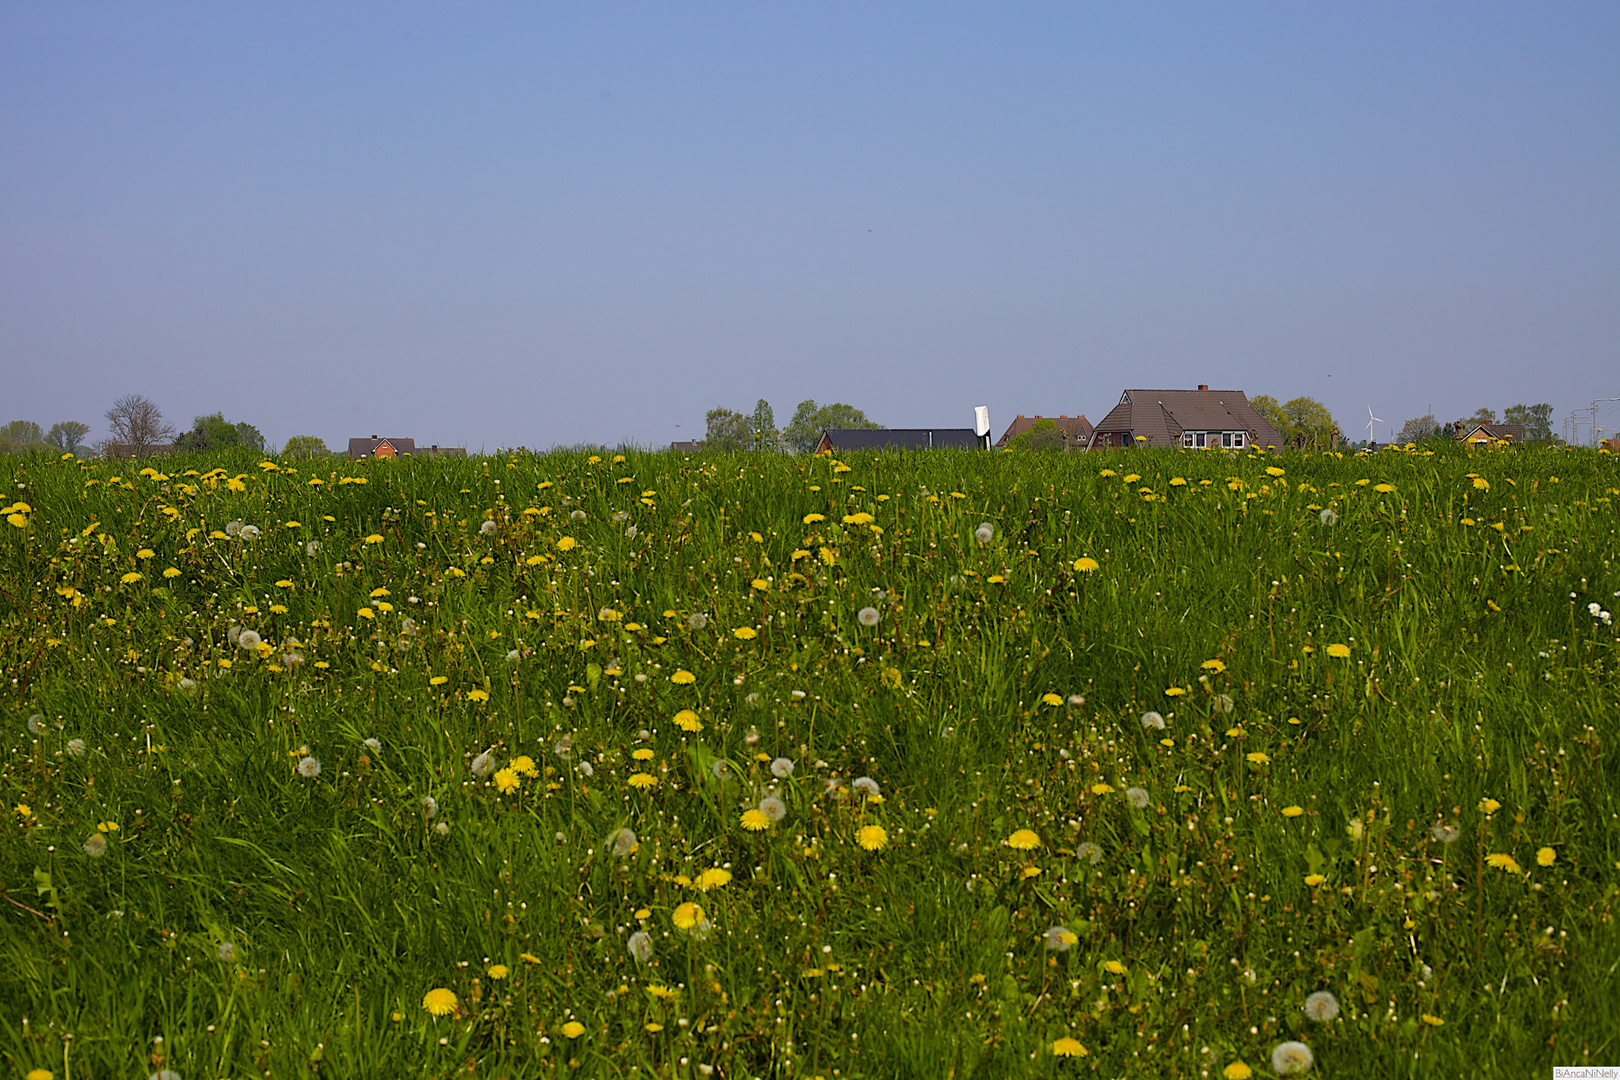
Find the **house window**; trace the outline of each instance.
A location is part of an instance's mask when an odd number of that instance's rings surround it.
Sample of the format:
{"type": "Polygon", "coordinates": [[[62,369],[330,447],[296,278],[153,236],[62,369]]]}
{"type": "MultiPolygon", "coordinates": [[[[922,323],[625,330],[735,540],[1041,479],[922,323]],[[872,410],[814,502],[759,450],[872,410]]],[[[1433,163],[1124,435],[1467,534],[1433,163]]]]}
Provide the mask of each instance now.
{"type": "Polygon", "coordinates": [[[1229,449],[1241,449],[1245,447],[1246,443],[1245,433],[1241,431],[1221,432],[1221,447],[1229,449]]]}

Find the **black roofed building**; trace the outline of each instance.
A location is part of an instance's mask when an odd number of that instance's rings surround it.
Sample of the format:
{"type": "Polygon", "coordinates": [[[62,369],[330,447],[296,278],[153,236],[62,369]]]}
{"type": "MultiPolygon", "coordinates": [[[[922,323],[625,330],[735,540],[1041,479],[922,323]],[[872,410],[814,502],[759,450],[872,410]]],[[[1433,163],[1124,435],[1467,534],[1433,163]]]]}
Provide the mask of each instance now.
{"type": "Polygon", "coordinates": [[[1283,440],[1273,426],[1250,404],[1244,392],[1235,390],[1210,390],[1206,384],[1192,390],[1126,389],[1119,403],[1093,428],[1089,449],[1136,447],[1180,447],[1192,449],[1231,449],[1281,447],[1283,440]]]}
{"type": "Polygon", "coordinates": [[[915,429],[885,428],[881,429],[828,429],[824,431],[816,448],[817,453],[891,449],[946,449],[950,448],[975,449],[981,447],[981,441],[973,429],[915,429]]]}

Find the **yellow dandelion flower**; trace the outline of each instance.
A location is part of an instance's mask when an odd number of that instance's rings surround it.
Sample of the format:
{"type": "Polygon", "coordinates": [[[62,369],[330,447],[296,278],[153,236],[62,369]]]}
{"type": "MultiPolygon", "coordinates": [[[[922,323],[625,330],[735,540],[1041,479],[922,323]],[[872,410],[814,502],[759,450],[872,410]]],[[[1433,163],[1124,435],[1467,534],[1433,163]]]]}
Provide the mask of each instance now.
{"type": "Polygon", "coordinates": [[[36,1068],[29,1071],[25,1076],[25,1080],[53,1080],[53,1074],[50,1070],[43,1068],[36,1068]]]}
{"type": "Polygon", "coordinates": [[[877,825],[867,825],[859,829],[856,834],[856,840],[860,847],[868,851],[879,851],[888,845],[888,835],[885,829],[877,825]]]}
{"type": "Polygon", "coordinates": [[[1306,885],[1313,888],[1320,885],[1326,880],[1324,875],[1320,874],[1310,874],[1305,877],[1304,881],[1306,885]]]}
{"type": "Polygon", "coordinates": [[[1183,688],[1178,686],[1172,686],[1165,690],[1166,697],[1175,697],[1185,695],[1187,691],[1183,688]]]}
{"type": "Polygon", "coordinates": [[[1431,1014],[1423,1013],[1420,1018],[1424,1024],[1437,1027],[1443,1026],[1445,1022],[1443,1019],[1431,1014]]]}
{"type": "Polygon", "coordinates": [[[1087,1056],[1089,1052],[1079,1041],[1071,1037],[1065,1036],[1054,1041],[1051,1045],[1052,1052],[1055,1056],[1066,1057],[1080,1057],[1087,1056]]]}
{"type": "Polygon", "coordinates": [[[1486,856],[1486,863],[1493,868],[1499,869],[1514,874],[1521,873],[1521,868],[1510,855],[1503,853],[1491,853],[1486,856]]]}
{"type": "Polygon", "coordinates": [[[1105,782],[1100,782],[1091,786],[1090,790],[1094,795],[1103,796],[1114,793],[1116,789],[1105,782]]]}
{"type": "Polygon", "coordinates": [[[1127,973],[1127,969],[1124,964],[1116,960],[1110,960],[1103,963],[1103,969],[1108,972],[1117,976],[1122,976],[1127,973]]]}
{"type": "Polygon", "coordinates": [[[1479,809],[1488,814],[1493,814],[1500,809],[1501,805],[1498,801],[1491,798],[1484,798],[1479,804],[1479,809]]]}
{"type": "Polygon", "coordinates": [[[1093,558],[1089,556],[1083,556],[1074,562],[1073,567],[1077,572],[1089,573],[1098,569],[1100,564],[1093,558]]]}
{"type": "Polygon", "coordinates": [[[559,538],[556,543],[556,548],[561,551],[567,551],[571,550],[577,546],[577,542],[573,537],[565,535],[559,538]]]}
{"type": "Polygon", "coordinates": [[[802,519],[802,523],[808,525],[818,523],[826,520],[825,515],[818,513],[808,513],[802,519]]]}
{"type": "Polygon", "coordinates": [[[1210,659],[1201,663],[1200,667],[1205,671],[1217,674],[1224,672],[1227,666],[1220,659],[1210,659]]]}
{"type": "Polygon", "coordinates": [[[676,713],[673,719],[677,726],[688,732],[701,732],[704,726],[697,713],[689,709],[683,709],[676,713]]]}
{"type": "Polygon", "coordinates": [[[171,579],[180,576],[182,572],[178,568],[170,566],[161,573],[163,577],[171,579]]]}
{"type": "Polygon", "coordinates": [[[1051,706],[1061,706],[1064,702],[1063,697],[1055,693],[1048,692],[1042,696],[1042,703],[1051,706]]]}
{"type": "Polygon", "coordinates": [[[678,685],[689,685],[695,682],[696,678],[694,674],[684,669],[678,669],[670,678],[672,682],[678,685]]]}
{"type": "Polygon", "coordinates": [[[1265,752],[1261,751],[1255,751],[1246,755],[1246,759],[1250,762],[1256,764],[1269,764],[1271,760],[1265,752]]]}
{"type": "Polygon", "coordinates": [[[510,768],[518,774],[533,778],[539,775],[538,767],[532,758],[527,755],[519,755],[510,762],[510,768]]]}
{"type": "Polygon", "coordinates": [[[1281,813],[1286,817],[1292,818],[1300,816],[1304,814],[1304,809],[1297,805],[1292,805],[1282,809],[1281,813]]]}
{"type": "Polygon", "coordinates": [[[364,539],[364,543],[369,544],[376,544],[384,542],[384,538],[381,534],[368,534],[364,539]]]}
{"type": "Polygon", "coordinates": [[[565,1037],[571,1040],[576,1039],[585,1033],[586,1029],[584,1025],[577,1021],[568,1021],[561,1026],[560,1031],[565,1037]]]}
{"type": "Polygon", "coordinates": [[[1240,1060],[1229,1063],[1223,1070],[1221,1075],[1227,1080],[1249,1080],[1253,1075],[1252,1069],[1240,1060]]]}
{"type": "Polygon", "coordinates": [[[474,702],[483,702],[488,701],[490,696],[488,692],[480,688],[477,688],[467,691],[466,696],[467,700],[474,702]]]}
{"type": "Polygon", "coordinates": [[[708,891],[715,888],[719,888],[729,884],[733,876],[730,871],[719,867],[705,869],[698,876],[695,882],[695,887],[701,891],[708,891]]]}
{"type": "Polygon", "coordinates": [[[656,1022],[650,1022],[644,1025],[644,1030],[651,1034],[656,1034],[664,1030],[664,1026],[656,1022]]]}
{"type": "Polygon", "coordinates": [[[458,1000],[454,992],[446,988],[440,988],[430,989],[424,996],[421,1004],[433,1017],[449,1015],[457,1010],[458,1000]]]}
{"type": "Polygon", "coordinates": [[[447,676],[440,675],[431,677],[429,681],[430,686],[438,686],[446,684],[449,681],[447,676]]]}
{"type": "Polygon", "coordinates": [[[375,615],[374,611],[369,607],[362,607],[357,610],[357,616],[369,620],[374,619],[375,615]]]}
{"type": "Polygon", "coordinates": [[[1536,860],[1538,865],[1544,867],[1550,866],[1555,863],[1557,856],[1556,851],[1551,847],[1542,847],[1537,851],[1536,860]]]}
{"type": "Polygon", "coordinates": [[[672,922],[678,930],[689,931],[704,920],[704,912],[700,906],[692,902],[684,902],[676,907],[672,914],[672,922]]]}
{"type": "Polygon", "coordinates": [[[744,811],[741,817],[741,824],[747,830],[756,832],[768,829],[771,823],[768,815],[756,806],[744,811]]]}
{"type": "Polygon", "coordinates": [[[1041,842],[1039,837],[1033,830],[1022,828],[1013,832],[1006,840],[1007,845],[1017,850],[1032,850],[1040,846],[1041,842]]]}
{"type": "Polygon", "coordinates": [[[628,779],[629,785],[639,790],[650,790],[658,784],[658,779],[653,775],[643,772],[638,772],[631,775],[628,779]]]}
{"type": "Polygon", "coordinates": [[[1351,650],[1348,645],[1340,643],[1331,643],[1326,648],[1327,654],[1331,657],[1343,659],[1348,658],[1351,654],[1351,650]]]}
{"type": "Polygon", "coordinates": [[[1472,485],[1474,489],[1483,491],[1488,490],[1490,486],[1488,481],[1482,477],[1474,477],[1472,481],[1472,485]]]}
{"type": "Polygon", "coordinates": [[[497,980],[505,979],[509,974],[509,970],[507,966],[502,964],[492,964],[486,971],[487,975],[492,979],[497,980]]]}
{"type": "Polygon", "coordinates": [[[137,572],[128,572],[121,576],[120,581],[124,584],[132,584],[141,580],[143,575],[137,572]]]}
{"type": "Polygon", "coordinates": [[[1396,489],[1393,485],[1386,483],[1381,483],[1374,486],[1375,492],[1387,494],[1395,491],[1396,489]]]}
{"type": "Polygon", "coordinates": [[[645,761],[653,759],[655,754],[651,748],[641,747],[632,752],[632,759],[639,761],[645,761]]]}
{"type": "Polygon", "coordinates": [[[751,640],[757,637],[757,631],[751,627],[743,626],[733,630],[734,637],[740,640],[751,640]]]}
{"type": "Polygon", "coordinates": [[[499,769],[494,775],[494,781],[497,788],[502,794],[508,794],[520,788],[520,780],[518,772],[510,767],[499,769]]]}

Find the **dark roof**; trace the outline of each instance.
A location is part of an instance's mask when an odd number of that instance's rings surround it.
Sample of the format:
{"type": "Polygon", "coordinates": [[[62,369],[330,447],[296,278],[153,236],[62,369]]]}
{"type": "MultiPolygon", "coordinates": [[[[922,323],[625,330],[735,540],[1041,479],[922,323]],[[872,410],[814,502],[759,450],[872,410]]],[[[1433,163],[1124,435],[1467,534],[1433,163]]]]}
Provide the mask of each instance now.
{"type": "Polygon", "coordinates": [[[1456,439],[1465,440],[1471,437],[1477,432],[1482,431],[1491,438],[1516,441],[1523,441],[1525,426],[1517,424],[1493,424],[1465,422],[1456,429],[1456,439]]]}
{"type": "Polygon", "coordinates": [[[1282,446],[1282,437],[1249,402],[1244,392],[1236,390],[1200,390],[1129,389],[1124,392],[1120,402],[1095,427],[1093,438],[1106,433],[1128,433],[1134,441],[1142,435],[1146,442],[1136,441],[1135,445],[1166,447],[1179,445],[1182,431],[1244,431],[1254,447],[1282,446]]]}
{"type": "Polygon", "coordinates": [[[381,438],[373,436],[369,438],[351,438],[349,442],[348,457],[354,459],[373,456],[376,449],[383,443],[388,443],[397,455],[416,454],[414,439],[408,438],[381,438]]]}
{"type": "Polygon", "coordinates": [[[841,451],[876,449],[911,449],[978,448],[979,440],[973,429],[887,429],[828,429],[824,431],[818,449],[841,451]]]}
{"type": "Polygon", "coordinates": [[[1089,441],[1093,427],[1084,415],[1068,416],[1044,417],[1038,414],[1029,418],[1020,413],[1009,426],[995,445],[1004,446],[1012,439],[1031,429],[1038,421],[1051,420],[1059,430],[1063,432],[1071,445],[1084,446],[1089,441]]]}
{"type": "Polygon", "coordinates": [[[693,453],[703,450],[703,441],[699,440],[676,440],[669,445],[672,451],[693,453]]]}

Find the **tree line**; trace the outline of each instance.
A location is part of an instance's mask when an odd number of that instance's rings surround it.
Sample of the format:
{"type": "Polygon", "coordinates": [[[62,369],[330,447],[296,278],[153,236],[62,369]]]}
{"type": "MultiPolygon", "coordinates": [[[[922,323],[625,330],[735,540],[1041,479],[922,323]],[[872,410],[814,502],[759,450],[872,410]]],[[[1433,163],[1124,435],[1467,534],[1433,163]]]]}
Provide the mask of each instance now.
{"type": "Polygon", "coordinates": [[[820,405],[812,399],[800,402],[787,425],[779,430],[775,424],[773,409],[765,399],[759,399],[751,414],[720,407],[709,410],[706,416],[706,431],[703,443],[704,449],[728,452],[751,450],[779,452],[810,453],[814,451],[823,431],[829,429],[882,429],[885,425],[871,421],[863,410],[841,403],[820,405]]]}
{"type": "MultiPolygon", "coordinates": [[[[157,404],[142,395],[127,395],[116,400],[104,415],[110,435],[89,446],[83,441],[92,429],[81,421],[61,421],[45,431],[34,421],[15,420],[0,428],[0,453],[17,454],[39,451],[70,453],[82,457],[94,455],[141,458],[157,453],[190,452],[242,448],[264,453],[267,448],[263,434],[252,423],[227,421],[221,412],[195,417],[190,429],[182,431],[167,421],[157,404]]],[[[321,438],[314,436],[293,436],[282,450],[283,455],[297,457],[323,456],[330,453],[321,438]]]]}

